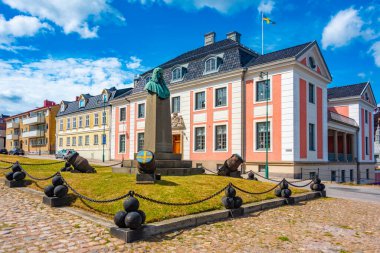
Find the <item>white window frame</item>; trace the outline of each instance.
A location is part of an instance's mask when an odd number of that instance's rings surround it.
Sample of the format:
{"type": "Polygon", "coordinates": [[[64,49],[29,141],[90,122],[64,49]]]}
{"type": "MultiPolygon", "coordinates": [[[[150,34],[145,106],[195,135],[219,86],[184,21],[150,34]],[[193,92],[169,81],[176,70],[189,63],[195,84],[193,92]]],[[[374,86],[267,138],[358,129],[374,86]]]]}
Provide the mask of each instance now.
{"type": "Polygon", "coordinates": [[[228,129],[228,124],[227,122],[225,123],[219,123],[213,124],[213,151],[216,152],[229,152],[228,146],[229,142],[229,137],[228,133],[229,127],[228,129]],[[226,149],[224,150],[216,150],[216,137],[217,139],[216,132],[216,127],[219,126],[226,126],[226,149]]]}
{"type": "Polygon", "coordinates": [[[71,141],[71,145],[74,146],[76,146],[76,136],[73,136],[71,141]]]}
{"type": "Polygon", "coordinates": [[[98,113],[94,113],[94,126],[99,126],[99,114],[98,113]]]}
{"type": "Polygon", "coordinates": [[[183,68],[181,67],[177,67],[172,70],[172,75],[171,82],[177,82],[183,80],[183,68]],[[178,78],[174,78],[174,72],[176,71],[179,70],[179,76],[178,78]]]}
{"type": "Polygon", "coordinates": [[[102,126],[107,125],[107,113],[108,112],[104,111],[102,113],[102,126]]]}
{"type": "Polygon", "coordinates": [[[78,119],[79,123],[78,124],[79,128],[82,128],[83,126],[83,116],[79,116],[79,121],[78,119]]]}
{"type": "Polygon", "coordinates": [[[146,106],[145,102],[141,102],[143,103],[138,103],[137,106],[137,119],[145,119],[146,115],[146,106]],[[140,105],[144,105],[144,113],[143,117],[140,117],[139,113],[140,107],[140,105]]]}
{"type": "Polygon", "coordinates": [[[79,102],[79,108],[84,108],[86,104],[85,101],[85,99],[80,99],[79,102]]]}
{"type": "Polygon", "coordinates": [[[173,102],[174,98],[178,98],[179,100],[179,111],[175,112],[178,113],[182,112],[181,111],[181,96],[174,96],[172,97],[171,98],[171,113],[174,113],[173,108],[174,110],[174,104],[173,102]]]}
{"type": "Polygon", "coordinates": [[[90,115],[88,114],[86,115],[85,116],[85,126],[86,128],[90,127],[90,115]]]}
{"type": "MultiPolygon", "coordinates": [[[[254,120],[253,123],[253,141],[252,139],[254,146],[254,152],[256,152],[260,153],[260,152],[264,153],[267,151],[264,149],[258,149],[257,146],[256,134],[257,128],[257,123],[266,123],[266,120],[259,119],[261,120],[254,120]]],[[[273,148],[273,121],[271,117],[270,119],[269,117],[268,122],[270,122],[270,137],[271,135],[270,142],[270,147],[268,150],[268,152],[272,152],[273,148]]]]}
{"type": "Polygon", "coordinates": [[[94,145],[99,145],[99,136],[100,135],[96,134],[94,136],[94,145]]]}
{"type": "Polygon", "coordinates": [[[78,146],[83,146],[83,136],[78,136],[78,146]]]}
{"type": "Polygon", "coordinates": [[[228,107],[229,103],[228,96],[229,95],[228,92],[228,86],[226,85],[218,87],[214,87],[214,99],[213,103],[214,105],[214,109],[217,108],[223,108],[228,107]],[[226,105],[217,106],[216,103],[216,97],[217,91],[218,89],[222,89],[225,88],[226,90],[226,105]]]}
{"type": "Polygon", "coordinates": [[[316,85],[314,83],[308,82],[308,102],[311,104],[316,104],[316,85]],[[313,102],[310,101],[310,88],[311,84],[313,87],[313,102]]]}
{"type": "MultiPolygon", "coordinates": [[[[144,145],[143,146],[145,145],[145,132],[143,131],[138,131],[140,132],[136,132],[136,152],[139,152],[138,147],[139,137],[138,139],[139,135],[139,134],[143,133],[144,135],[144,145]]],[[[144,146],[143,148],[142,146],[142,151],[144,148],[144,146]]]]}
{"type": "Polygon", "coordinates": [[[194,135],[192,142],[193,140],[193,152],[196,153],[206,153],[207,151],[207,131],[206,124],[200,124],[198,125],[194,125],[193,128],[193,137],[194,135]],[[205,134],[205,146],[204,150],[196,150],[196,128],[204,128],[205,134]]]}
{"type": "MultiPolygon", "coordinates": [[[[257,91],[257,83],[260,82],[264,81],[267,79],[260,80],[260,78],[258,77],[254,79],[253,99],[255,105],[256,104],[261,104],[266,103],[266,100],[261,101],[257,101],[256,93],[257,91]]],[[[273,96],[273,83],[272,76],[269,76],[267,80],[269,81],[270,96],[268,102],[272,102],[273,96]]]]}
{"type": "MultiPolygon", "coordinates": [[[[118,154],[126,154],[127,152],[126,153],[127,149],[127,135],[125,133],[121,134],[119,134],[118,141],[119,141],[118,154]],[[120,142],[121,144],[120,139],[122,135],[124,135],[125,139],[124,150],[124,152],[120,151],[120,146],[121,148],[120,142]]],[[[145,139],[144,140],[145,142],[145,139]]]]}
{"type": "Polygon", "coordinates": [[[70,130],[71,128],[71,122],[70,118],[67,118],[66,126],[67,130],[70,130]]]}
{"type": "Polygon", "coordinates": [[[76,125],[77,121],[76,123],[76,117],[73,117],[72,120],[72,129],[76,129],[77,127],[77,123],[76,125]]]}
{"type": "Polygon", "coordinates": [[[222,60],[223,60],[223,57],[217,56],[213,55],[215,56],[211,56],[207,58],[206,59],[204,62],[204,68],[203,75],[214,73],[218,72],[220,67],[220,64],[218,67],[218,58],[222,60]],[[207,62],[211,60],[214,59],[215,61],[216,67],[215,65],[216,69],[210,70],[207,71],[207,62]]]}
{"type": "Polygon", "coordinates": [[[206,110],[207,108],[207,94],[206,90],[201,90],[194,92],[193,103],[194,101],[194,108],[191,108],[195,111],[199,111],[206,110]],[[196,94],[201,93],[203,92],[205,95],[205,100],[204,104],[205,104],[204,108],[198,109],[196,109],[196,94]]]}
{"type": "Polygon", "coordinates": [[[119,122],[126,122],[127,118],[127,108],[125,107],[120,107],[119,114],[119,122]],[[121,118],[121,112],[123,108],[125,111],[125,117],[123,121],[121,118]]]}
{"type": "Polygon", "coordinates": [[[71,145],[70,142],[71,142],[71,138],[70,137],[66,137],[66,146],[70,146],[71,145]]]}
{"type": "Polygon", "coordinates": [[[59,130],[62,131],[63,131],[63,119],[60,119],[60,125],[59,130]]]}
{"type": "Polygon", "coordinates": [[[60,108],[60,112],[64,112],[65,110],[65,105],[66,104],[62,103],[60,108]]]}
{"type": "Polygon", "coordinates": [[[90,135],[85,135],[85,144],[83,145],[88,146],[90,145],[90,135]]]}

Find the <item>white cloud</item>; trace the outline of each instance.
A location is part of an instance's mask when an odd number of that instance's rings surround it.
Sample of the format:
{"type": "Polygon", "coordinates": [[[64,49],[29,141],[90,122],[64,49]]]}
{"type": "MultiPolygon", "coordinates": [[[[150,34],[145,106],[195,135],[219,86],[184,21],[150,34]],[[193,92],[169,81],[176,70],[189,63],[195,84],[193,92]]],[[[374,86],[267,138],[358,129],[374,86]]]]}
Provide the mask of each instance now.
{"type": "Polygon", "coordinates": [[[26,16],[22,15],[15,16],[7,21],[4,16],[0,14],[0,49],[10,51],[25,50],[29,50],[33,47],[17,46],[13,45],[16,38],[27,37],[31,37],[44,30],[52,30],[52,27],[48,24],[39,20],[35,17],[26,16]]]}
{"type": "Polygon", "coordinates": [[[358,76],[359,77],[363,79],[367,76],[366,75],[364,72],[361,72],[357,74],[358,76]]]}
{"type": "Polygon", "coordinates": [[[92,38],[97,37],[98,26],[92,24],[99,20],[103,14],[108,13],[114,14],[111,16],[116,16],[118,20],[124,21],[124,18],[115,10],[109,5],[109,0],[93,0],[89,1],[81,0],[32,0],[34,1],[26,0],[3,0],[3,2],[11,7],[20,11],[31,15],[37,17],[41,20],[48,20],[52,22],[56,25],[63,28],[64,34],[77,33],[83,38],[92,38]]]}
{"type": "Polygon", "coordinates": [[[270,14],[272,11],[274,7],[275,3],[271,0],[262,0],[259,5],[258,8],[258,10],[261,14],[261,12],[265,14],[270,14]]]}
{"type": "Polygon", "coordinates": [[[360,36],[362,27],[364,23],[358,14],[358,10],[356,10],[351,7],[345,10],[340,11],[334,16],[323,30],[322,39],[322,45],[324,49],[328,48],[330,46],[334,48],[341,47],[348,44],[353,38],[360,36]]]}
{"type": "Polygon", "coordinates": [[[380,66],[380,41],[378,41],[374,43],[371,47],[369,51],[370,55],[371,53],[374,58],[375,62],[375,63],[379,68],[380,66]]]}
{"type": "Polygon", "coordinates": [[[213,0],[127,0],[130,2],[138,2],[144,5],[146,4],[159,3],[164,3],[170,5],[177,6],[185,10],[189,10],[200,9],[207,7],[215,10],[224,14],[229,14],[234,13],[238,11],[246,9],[249,7],[256,5],[258,1],[252,0],[230,0],[226,1],[222,0],[223,1],[213,0]]]}
{"type": "MultiPolygon", "coordinates": [[[[347,45],[355,38],[362,38],[367,41],[375,39],[379,37],[380,33],[369,27],[364,27],[371,25],[373,21],[369,20],[368,22],[363,21],[363,17],[366,18],[366,14],[361,16],[360,15],[359,11],[351,7],[340,11],[334,16],[331,19],[324,29],[322,35],[322,45],[323,49],[327,49],[328,47],[337,48],[347,45]]],[[[374,9],[369,9],[370,12],[374,9]]]]}
{"type": "Polygon", "coordinates": [[[99,94],[102,89],[114,86],[118,88],[125,88],[132,84],[135,75],[137,71],[125,68],[126,61],[116,58],[103,58],[95,60],[91,59],[73,58],[68,58],[64,59],[45,59],[34,62],[24,62],[17,60],[0,60],[0,102],[0,113],[13,114],[40,106],[44,99],[52,100],[58,103],[62,100],[73,101],[77,95],[82,93],[99,94]]]}
{"type": "Polygon", "coordinates": [[[126,63],[126,67],[130,69],[138,69],[142,66],[141,65],[142,60],[135,56],[131,56],[130,59],[130,61],[126,63]]]}

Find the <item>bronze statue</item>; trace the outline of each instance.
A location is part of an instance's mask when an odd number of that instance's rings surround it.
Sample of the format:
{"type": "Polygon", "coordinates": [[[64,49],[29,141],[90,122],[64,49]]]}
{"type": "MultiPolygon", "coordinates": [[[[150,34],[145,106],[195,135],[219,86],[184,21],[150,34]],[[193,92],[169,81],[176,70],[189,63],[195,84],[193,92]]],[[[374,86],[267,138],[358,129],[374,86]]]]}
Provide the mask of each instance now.
{"type": "Polygon", "coordinates": [[[144,90],[146,90],[150,93],[157,94],[157,96],[161,99],[166,99],[170,97],[170,92],[166,85],[165,81],[163,77],[163,70],[160,68],[155,68],[152,76],[148,83],[145,86],[144,90]]]}

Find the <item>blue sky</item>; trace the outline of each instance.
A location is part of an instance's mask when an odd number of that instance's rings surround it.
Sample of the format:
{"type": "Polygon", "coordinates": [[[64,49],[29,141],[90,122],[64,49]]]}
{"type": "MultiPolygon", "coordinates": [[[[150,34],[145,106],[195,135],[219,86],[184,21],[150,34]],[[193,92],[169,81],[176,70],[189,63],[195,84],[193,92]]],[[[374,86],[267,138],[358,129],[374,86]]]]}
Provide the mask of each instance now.
{"type": "Polygon", "coordinates": [[[121,88],[131,84],[133,76],[170,59],[184,52],[203,45],[203,34],[215,30],[218,40],[224,39],[229,31],[239,31],[242,35],[242,43],[261,53],[261,28],[260,11],[264,11],[266,15],[276,21],[276,25],[265,25],[265,53],[310,41],[317,40],[333,77],[333,86],[367,81],[371,81],[377,101],[380,104],[380,1],[337,1],[236,0],[224,1],[198,0],[94,0],[90,1],[76,0],[55,1],[45,0],[0,0],[0,102],[0,113],[13,114],[42,105],[42,101],[46,98],[59,102],[63,99],[72,100],[80,93],[98,94],[103,88],[114,86],[121,88]]]}

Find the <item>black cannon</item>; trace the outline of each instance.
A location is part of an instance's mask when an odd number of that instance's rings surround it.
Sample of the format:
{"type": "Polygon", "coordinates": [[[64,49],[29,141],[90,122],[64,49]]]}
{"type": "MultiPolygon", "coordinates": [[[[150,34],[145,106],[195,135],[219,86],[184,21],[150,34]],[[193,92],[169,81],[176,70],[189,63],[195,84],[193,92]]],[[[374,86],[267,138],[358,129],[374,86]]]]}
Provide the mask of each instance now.
{"type": "Polygon", "coordinates": [[[89,173],[96,173],[96,170],[89,164],[88,160],[80,156],[79,153],[75,152],[71,154],[70,154],[65,158],[67,162],[71,164],[74,168],[75,169],[70,172],[89,173]]]}
{"type": "Polygon", "coordinates": [[[218,175],[225,176],[237,177],[241,177],[241,173],[238,170],[239,167],[244,161],[241,156],[238,155],[238,154],[234,154],[224,162],[223,166],[218,169],[218,175]]]}

